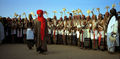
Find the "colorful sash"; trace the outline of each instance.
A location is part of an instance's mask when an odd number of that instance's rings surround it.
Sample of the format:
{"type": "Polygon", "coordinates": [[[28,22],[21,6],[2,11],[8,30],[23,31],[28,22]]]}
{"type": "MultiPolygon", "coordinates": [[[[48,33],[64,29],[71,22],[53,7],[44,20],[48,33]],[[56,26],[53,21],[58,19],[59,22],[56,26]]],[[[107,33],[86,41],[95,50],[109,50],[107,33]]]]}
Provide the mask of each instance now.
{"type": "Polygon", "coordinates": [[[94,49],[95,47],[95,30],[93,31],[94,41],[94,49]]]}

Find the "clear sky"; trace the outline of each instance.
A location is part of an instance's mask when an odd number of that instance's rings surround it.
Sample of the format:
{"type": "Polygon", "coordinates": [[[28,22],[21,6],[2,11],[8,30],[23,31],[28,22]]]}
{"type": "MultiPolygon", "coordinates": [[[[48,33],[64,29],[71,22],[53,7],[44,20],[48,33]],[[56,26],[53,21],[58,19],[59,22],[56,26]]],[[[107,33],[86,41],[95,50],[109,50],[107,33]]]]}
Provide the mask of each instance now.
{"type": "MultiPolygon", "coordinates": [[[[5,17],[13,17],[15,12],[18,14],[22,14],[24,11],[27,15],[31,12],[34,12],[36,15],[36,11],[39,9],[41,9],[48,12],[48,16],[52,18],[54,14],[53,13],[52,11],[56,10],[57,12],[56,16],[57,16],[58,19],[60,16],[60,11],[62,11],[62,8],[66,8],[67,9],[66,12],[69,12],[67,11],[72,12],[70,11],[75,10],[79,8],[80,9],[83,11],[83,15],[84,13],[87,17],[87,13],[86,12],[89,8],[91,11],[94,7],[95,9],[94,13],[97,15],[98,13],[96,10],[96,8],[100,8],[100,11],[103,15],[106,11],[105,7],[108,6],[110,7],[109,11],[112,7],[112,3],[113,5],[115,2],[116,6],[115,9],[116,7],[117,11],[120,11],[120,4],[119,6],[120,0],[0,0],[0,16],[5,17]]],[[[45,15],[44,15],[45,17],[47,16],[45,15]]]]}

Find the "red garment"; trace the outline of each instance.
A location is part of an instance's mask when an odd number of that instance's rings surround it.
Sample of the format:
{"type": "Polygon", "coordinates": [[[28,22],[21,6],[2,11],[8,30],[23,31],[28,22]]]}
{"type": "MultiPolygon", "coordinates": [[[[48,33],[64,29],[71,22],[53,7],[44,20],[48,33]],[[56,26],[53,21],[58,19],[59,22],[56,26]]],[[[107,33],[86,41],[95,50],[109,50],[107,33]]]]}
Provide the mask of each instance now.
{"type": "Polygon", "coordinates": [[[101,37],[102,35],[100,33],[99,40],[99,47],[101,42],[101,37]]]}
{"type": "Polygon", "coordinates": [[[94,37],[94,49],[95,47],[95,29],[93,33],[94,37]]]}
{"type": "Polygon", "coordinates": [[[42,22],[41,23],[41,31],[40,32],[41,36],[41,40],[43,40],[45,36],[45,26],[46,28],[45,23],[46,25],[45,18],[43,16],[43,11],[41,10],[37,10],[37,14],[38,14],[42,15],[39,17],[38,15],[38,21],[42,22]]]}
{"type": "Polygon", "coordinates": [[[57,30],[54,30],[54,41],[55,39],[55,31],[57,30]]]}

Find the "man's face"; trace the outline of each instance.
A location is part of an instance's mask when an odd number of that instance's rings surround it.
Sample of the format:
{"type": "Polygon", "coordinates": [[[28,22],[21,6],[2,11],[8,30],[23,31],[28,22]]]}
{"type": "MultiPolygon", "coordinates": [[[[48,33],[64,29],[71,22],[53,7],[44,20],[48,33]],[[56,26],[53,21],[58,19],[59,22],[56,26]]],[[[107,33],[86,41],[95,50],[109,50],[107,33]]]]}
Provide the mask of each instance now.
{"type": "Polygon", "coordinates": [[[38,14],[39,17],[41,17],[41,14],[38,14]]]}

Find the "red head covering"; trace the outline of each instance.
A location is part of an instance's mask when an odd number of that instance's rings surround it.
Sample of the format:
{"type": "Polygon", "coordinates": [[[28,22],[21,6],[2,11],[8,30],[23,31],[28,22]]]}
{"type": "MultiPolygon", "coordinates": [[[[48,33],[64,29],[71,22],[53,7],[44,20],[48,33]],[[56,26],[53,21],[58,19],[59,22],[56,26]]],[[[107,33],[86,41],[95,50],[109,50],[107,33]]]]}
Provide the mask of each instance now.
{"type": "Polygon", "coordinates": [[[90,16],[87,16],[87,21],[89,21],[91,19],[90,16]]]}
{"type": "Polygon", "coordinates": [[[72,19],[70,15],[69,18],[70,21],[72,19]]]}
{"type": "Polygon", "coordinates": [[[85,15],[82,15],[82,19],[85,19],[85,15]]]}
{"type": "Polygon", "coordinates": [[[76,18],[75,14],[73,17],[73,20],[77,19],[76,18]]]}
{"type": "Polygon", "coordinates": [[[63,19],[61,16],[60,18],[61,22],[63,19]]]}
{"type": "Polygon", "coordinates": [[[99,17],[97,18],[102,20],[103,19],[102,14],[100,14],[97,16],[99,17]]]}
{"type": "Polygon", "coordinates": [[[105,15],[107,17],[109,17],[109,12],[106,12],[105,15]]]}
{"type": "Polygon", "coordinates": [[[92,19],[96,20],[97,19],[96,15],[93,14],[92,17],[92,19]]]}
{"type": "Polygon", "coordinates": [[[67,20],[67,16],[64,16],[64,20],[67,20]]]}
{"type": "Polygon", "coordinates": [[[37,14],[42,14],[43,16],[43,11],[41,10],[37,10],[37,14]]]}
{"type": "Polygon", "coordinates": [[[38,15],[38,21],[44,21],[45,20],[43,16],[43,11],[41,10],[37,10],[37,14],[38,14],[42,15],[39,17],[38,15]]]}
{"type": "Polygon", "coordinates": [[[43,40],[45,36],[45,27],[46,29],[45,23],[46,25],[45,18],[43,16],[43,11],[41,10],[37,10],[37,14],[38,14],[42,15],[39,17],[38,15],[38,21],[42,22],[41,23],[41,31],[40,32],[41,36],[41,40],[43,40]]]}
{"type": "Polygon", "coordinates": [[[47,21],[50,21],[50,18],[47,18],[47,21]]]}
{"type": "Polygon", "coordinates": [[[54,19],[57,20],[57,18],[58,17],[54,16],[54,19]]]}
{"type": "Polygon", "coordinates": [[[78,20],[81,19],[81,15],[77,15],[77,18],[78,20]]]}

